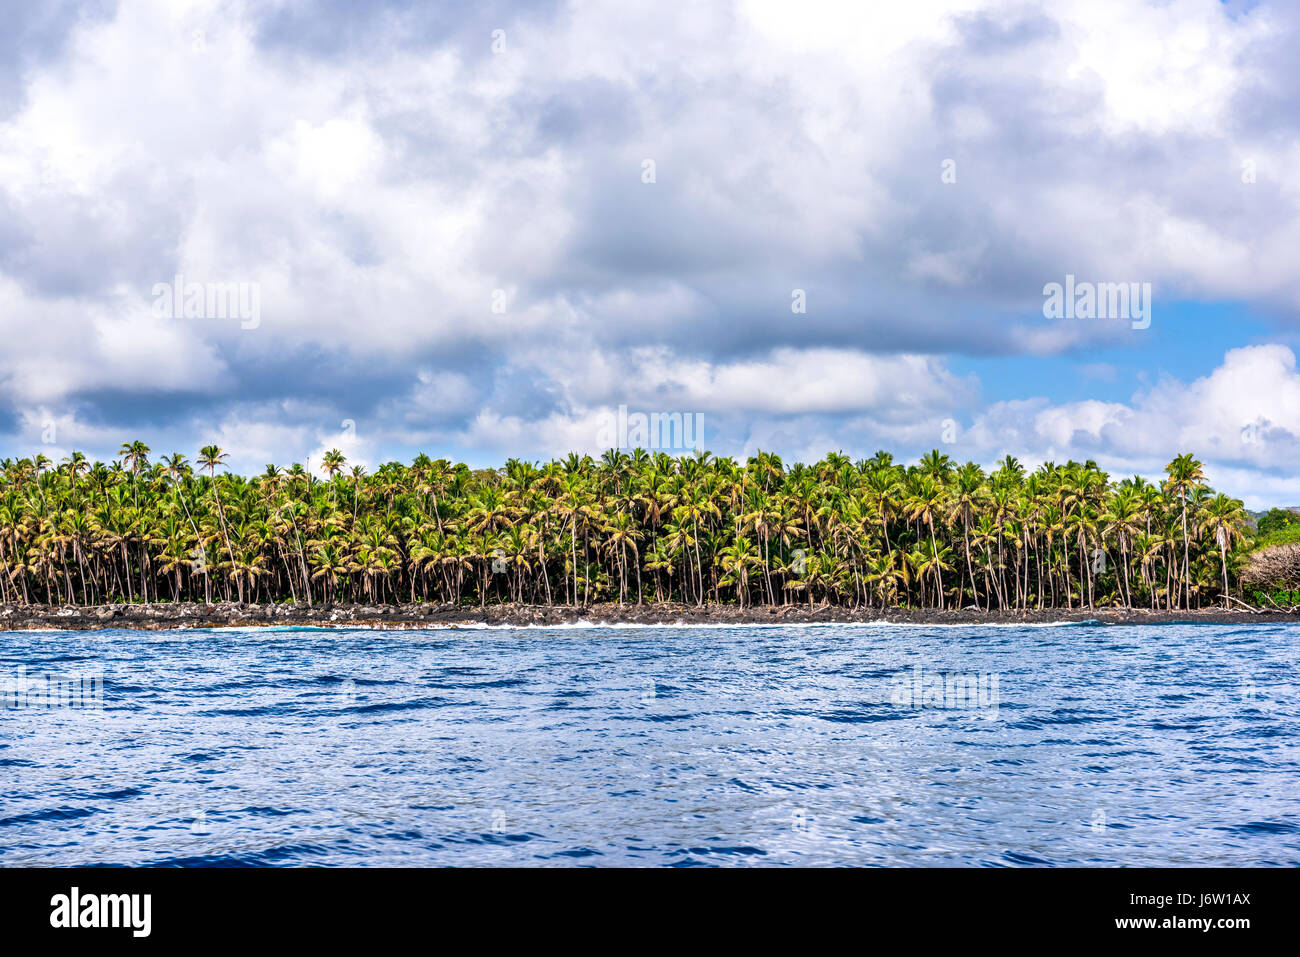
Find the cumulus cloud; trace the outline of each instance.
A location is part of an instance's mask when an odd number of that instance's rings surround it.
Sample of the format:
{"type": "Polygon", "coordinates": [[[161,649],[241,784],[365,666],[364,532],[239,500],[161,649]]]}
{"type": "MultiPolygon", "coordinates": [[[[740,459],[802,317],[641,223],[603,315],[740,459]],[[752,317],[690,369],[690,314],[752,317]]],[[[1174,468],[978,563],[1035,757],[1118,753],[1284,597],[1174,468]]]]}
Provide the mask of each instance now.
{"type": "Polygon", "coordinates": [[[980,414],[964,438],[964,449],[990,458],[1005,450],[1032,462],[1095,458],[1117,469],[1155,475],[1179,452],[1194,451],[1207,464],[1211,479],[1226,487],[1241,490],[1256,504],[1264,504],[1268,494],[1284,494],[1289,503],[1300,502],[1300,478],[1294,474],[1300,457],[1300,375],[1293,350],[1281,345],[1257,345],[1230,350],[1210,374],[1186,383],[1169,377],[1123,402],[1080,401],[1054,405],[1044,398],[996,403],[980,414]]]}
{"type": "Polygon", "coordinates": [[[1124,323],[1048,323],[1041,314],[1043,284],[1064,277],[1153,283],[1157,314],[1182,299],[1248,303],[1284,336],[1300,315],[1300,184],[1300,77],[1292,53],[1300,21],[1291,7],[1269,3],[928,0],[906,5],[738,0],[665,14],[659,3],[417,6],[296,0],[143,0],[17,9],[0,56],[0,292],[0,442],[9,451],[30,455],[40,422],[55,418],[102,456],[135,435],[187,450],[217,435],[240,466],[319,455],[346,419],[358,424],[352,456],[371,462],[417,448],[491,457],[588,449],[596,416],[619,405],[706,413],[712,446],[738,454],[767,441],[801,454],[932,444],[948,418],[1034,449],[1075,448],[1123,459],[1174,435],[1261,480],[1281,466],[1282,409],[1257,423],[1263,442],[1232,445],[1239,405],[1175,431],[1185,410],[1156,387],[1139,402],[1062,402],[1043,394],[984,408],[979,383],[950,371],[959,357],[1059,356],[1153,348],[1124,323]],[[199,282],[257,282],[263,315],[256,330],[215,319],[158,320],[149,314],[150,289],[178,274],[199,282]]]}

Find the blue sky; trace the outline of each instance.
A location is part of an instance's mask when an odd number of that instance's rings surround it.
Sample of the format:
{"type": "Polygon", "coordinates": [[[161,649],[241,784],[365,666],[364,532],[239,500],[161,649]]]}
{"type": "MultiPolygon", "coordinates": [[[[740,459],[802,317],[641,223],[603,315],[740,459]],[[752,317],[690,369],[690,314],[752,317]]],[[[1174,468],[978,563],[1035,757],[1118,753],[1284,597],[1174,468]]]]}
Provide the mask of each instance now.
{"type": "Polygon", "coordinates": [[[319,458],[331,446],[366,466],[421,451],[482,465],[602,450],[603,427],[617,409],[703,415],[706,448],[736,457],[769,448],[792,460],[887,449],[905,461],[932,447],[988,465],[1009,451],[1027,464],[1091,457],[1115,473],[1156,475],[1176,452],[1195,451],[1213,483],[1255,506],[1300,503],[1300,335],[1300,74],[1296,7],[1271,3],[921,0],[906,5],[748,0],[707,4],[603,3],[87,2],[5,3],[0,61],[0,454],[111,457],[122,442],[140,437],[159,454],[219,443],[239,470],[319,458]],[[1043,288],[1069,274],[1085,282],[1151,284],[1151,321],[1046,318],[1043,288]],[[179,274],[203,294],[195,315],[159,310],[159,290],[179,274]],[[244,291],[248,315],[225,314],[206,294],[228,282],[244,291]]]}
{"type": "Polygon", "coordinates": [[[1247,305],[1235,302],[1210,303],[1177,301],[1161,305],[1159,321],[1128,343],[1054,356],[959,357],[952,360],[952,369],[978,375],[985,386],[984,397],[992,401],[1018,399],[1029,393],[1049,395],[1059,401],[1078,401],[1091,398],[1124,403],[1142,386],[1165,375],[1188,380],[1208,375],[1221,363],[1225,351],[1245,345],[1283,343],[1297,350],[1297,334],[1279,328],[1266,317],[1253,314],[1247,305]]]}

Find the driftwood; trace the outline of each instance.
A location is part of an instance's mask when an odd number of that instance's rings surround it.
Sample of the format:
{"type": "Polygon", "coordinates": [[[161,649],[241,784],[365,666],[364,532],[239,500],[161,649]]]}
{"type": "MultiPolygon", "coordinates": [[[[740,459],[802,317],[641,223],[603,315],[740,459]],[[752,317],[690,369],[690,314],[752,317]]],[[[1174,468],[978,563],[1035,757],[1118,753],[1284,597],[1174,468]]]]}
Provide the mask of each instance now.
{"type": "Polygon", "coordinates": [[[1228,600],[1240,605],[1255,614],[1261,614],[1265,612],[1265,609],[1255,607],[1243,601],[1231,596],[1226,596],[1228,600]]]}
{"type": "Polygon", "coordinates": [[[1270,596],[1264,595],[1265,599],[1276,608],[1287,613],[1294,613],[1300,605],[1292,605],[1284,608],[1280,605],[1270,596]]]}

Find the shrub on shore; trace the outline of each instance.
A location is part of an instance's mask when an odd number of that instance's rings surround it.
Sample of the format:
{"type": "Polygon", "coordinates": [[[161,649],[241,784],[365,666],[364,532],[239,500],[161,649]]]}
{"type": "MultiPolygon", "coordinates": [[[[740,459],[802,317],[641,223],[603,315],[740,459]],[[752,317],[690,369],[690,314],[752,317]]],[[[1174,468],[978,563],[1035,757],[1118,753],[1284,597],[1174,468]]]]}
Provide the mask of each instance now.
{"type": "Polygon", "coordinates": [[[1243,587],[1252,590],[1268,591],[1300,589],[1300,543],[1268,546],[1250,553],[1241,569],[1240,578],[1243,587]]]}

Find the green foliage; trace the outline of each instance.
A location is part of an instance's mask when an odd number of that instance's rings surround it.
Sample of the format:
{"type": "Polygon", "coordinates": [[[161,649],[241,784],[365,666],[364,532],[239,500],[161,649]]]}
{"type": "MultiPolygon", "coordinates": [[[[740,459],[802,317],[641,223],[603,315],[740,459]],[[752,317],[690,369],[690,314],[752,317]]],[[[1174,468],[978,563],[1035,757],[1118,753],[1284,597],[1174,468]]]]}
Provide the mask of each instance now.
{"type": "Polygon", "coordinates": [[[1275,605],[1283,607],[1287,607],[1300,605],[1300,590],[1277,589],[1270,591],[1252,590],[1249,595],[1250,601],[1257,606],[1268,607],[1275,605]]]}
{"type": "Polygon", "coordinates": [[[1114,483],[1094,462],[1045,463],[1030,473],[1009,455],[990,472],[934,450],[908,466],[884,452],[858,462],[835,452],[812,464],[788,463],[764,451],[743,462],[702,452],[678,458],[659,452],[608,450],[599,459],[575,454],[540,465],[511,458],[499,469],[477,469],[420,454],[412,463],[385,462],[368,471],[331,449],[319,462],[324,481],[297,464],[248,477],[226,472],[227,452],[205,445],[193,466],[179,453],[151,463],[149,447],[132,441],[108,465],[75,453],[56,465],[44,456],[0,462],[0,602],[90,604],[145,601],[565,603],[656,601],[1001,609],[1072,608],[1114,604],[1171,608],[1207,605],[1231,589],[1241,560],[1245,518],[1240,502],[1206,487],[1200,463],[1188,453],[1173,459],[1159,485],[1136,476],[1114,483]]]}
{"type": "Polygon", "coordinates": [[[1259,520],[1257,533],[1251,545],[1256,549],[1274,545],[1300,543],[1300,517],[1286,509],[1273,508],[1259,520]]]}

